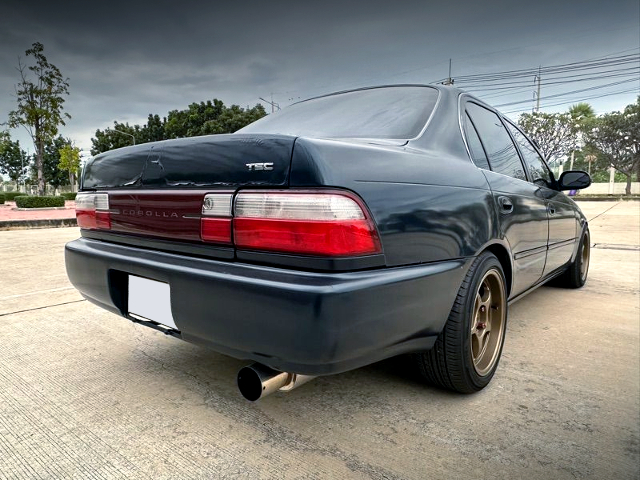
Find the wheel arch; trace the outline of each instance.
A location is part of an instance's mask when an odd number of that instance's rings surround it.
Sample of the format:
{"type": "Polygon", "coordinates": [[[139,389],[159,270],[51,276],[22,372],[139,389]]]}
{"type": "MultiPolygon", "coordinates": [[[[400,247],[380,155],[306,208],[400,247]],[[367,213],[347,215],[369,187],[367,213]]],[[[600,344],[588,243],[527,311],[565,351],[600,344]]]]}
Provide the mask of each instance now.
{"type": "Polygon", "coordinates": [[[513,277],[513,273],[512,260],[508,248],[499,243],[494,243],[486,246],[479,254],[485,251],[488,251],[495,255],[500,263],[504,272],[507,290],[507,298],[510,296],[512,287],[513,277]]]}

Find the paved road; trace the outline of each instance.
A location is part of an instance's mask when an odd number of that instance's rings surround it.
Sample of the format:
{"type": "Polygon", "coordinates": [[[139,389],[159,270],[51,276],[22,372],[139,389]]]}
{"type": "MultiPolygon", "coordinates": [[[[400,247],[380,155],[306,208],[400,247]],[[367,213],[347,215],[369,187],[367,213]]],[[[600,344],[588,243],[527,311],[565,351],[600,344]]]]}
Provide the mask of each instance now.
{"type": "Polygon", "coordinates": [[[289,394],[277,394],[253,404],[242,399],[235,389],[235,373],[245,363],[178,341],[102,311],[83,300],[70,286],[64,273],[62,244],[78,236],[77,228],[0,232],[0,479],[44,478],[119,479],[245,478],[336,479],[580,478],[609,479],[639,478],[640,364],[639,350],[640,203],[584,203],[584,209],[591,222],[593,248],[590,278],[584,289],[573,291],[544,287],[512,306],[503,360],[491,386],[479,394],[468,396],[450,394],[417,383],[409,373],[402,373],[406,361],[392,360],[336,376],[320,378],[289,394]]]}

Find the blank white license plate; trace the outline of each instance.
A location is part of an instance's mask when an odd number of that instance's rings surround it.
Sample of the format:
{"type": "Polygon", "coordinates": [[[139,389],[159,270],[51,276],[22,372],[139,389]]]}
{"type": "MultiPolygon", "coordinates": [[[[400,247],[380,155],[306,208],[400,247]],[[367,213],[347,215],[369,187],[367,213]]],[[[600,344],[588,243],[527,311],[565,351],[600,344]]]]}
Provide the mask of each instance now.
{"type": "Polygon", "coordinates": [[[128,291],[128,303],[129,313],[176,329],[177,327],[172,316],[170,296],[170,284],[135,276],[129,274],[128,291]]]}

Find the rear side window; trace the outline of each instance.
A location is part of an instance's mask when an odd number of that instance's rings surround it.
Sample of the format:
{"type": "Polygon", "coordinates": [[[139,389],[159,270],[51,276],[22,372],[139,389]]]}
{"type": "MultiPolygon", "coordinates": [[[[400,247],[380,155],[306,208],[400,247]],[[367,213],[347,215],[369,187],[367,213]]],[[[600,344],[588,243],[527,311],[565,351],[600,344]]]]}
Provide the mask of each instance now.
{"type": "Polygon", "coordinates": [[[472,160],[477,167],[489,170],[490,169],[486,154],[479,138],[478,134],[469,117],[465,112],[464,121],[464,129],[472,160]]]}
{"type": "Polygon", "coordinates": [[[530,141],[526,138],[522,132],[509,122],[507,122],[508,127],[513,135],[517,144],[529,169],[533,183],[542,186],[551,187],[552,181],[550,172],[540,155],[530,141]]]}
{"type": "Polygon", "coordinates": [[[527,180],[523,166],[515,146],[509,134],[503,124],[498,115],[493,112],[470,102],[467,106],[467,111],[477,130],[479,136],[486,151],[492,171],[525,181],[527,180]]]}

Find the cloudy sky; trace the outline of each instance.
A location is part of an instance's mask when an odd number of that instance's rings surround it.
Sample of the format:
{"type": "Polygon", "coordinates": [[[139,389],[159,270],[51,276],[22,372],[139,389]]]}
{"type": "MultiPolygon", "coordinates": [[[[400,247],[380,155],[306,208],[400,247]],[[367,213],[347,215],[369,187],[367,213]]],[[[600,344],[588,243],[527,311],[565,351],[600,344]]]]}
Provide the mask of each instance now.
{"type": "MultiPolygon", "coordinates": [[[[69,78],[70,92],[65,108],[73,117],[61,131],[88,152],[95,129],[109,127],[114,120],[142,124],[150,112],[165,115],[169,110],[186,108],[189,103],[218,98],[228,105],[254,106],[262,96],[283,105],[321,93],[362,86],[395,83],[430,83],[447,77],[450,57],[452,61],[452,77],[572,63],[608,56],[639,54],[640,48],[640,2],[636,0],[536,0],[525,2],[497,0],[435,2],[390,0],[261,1],[207,2],[157,0],[150,2],[112,0],[103,2],[3,0],[0,10],[0,124],[15,105],[14,86],[18,82],[17,58],[36,41],[43,43],[46,57],[69,78]]],[[[585,97],[599,113],[622,109],[639,95],[638,62],[591,70],[603,79],[587,77],[584,69],[580,82],[561,76],[562,81],[542,83],[542,110],[561,111],[585,97]],[[565,93],[592,87],[600,88],[569,95],[565,93]]],[[[513,88],[479,91],[494,105],[532,100],[534,77],[513,88]]],[[[532,108],[530,102],[501,108],[511,116],[532,108]]],[[[32,152],[33,147],[25,133],[15,129],[11,134],[32,152]]]]}

